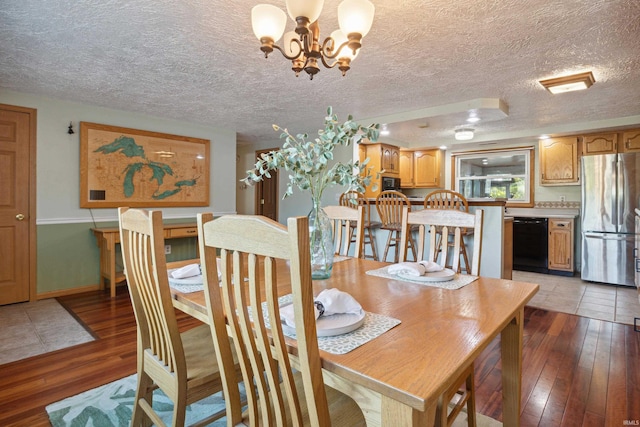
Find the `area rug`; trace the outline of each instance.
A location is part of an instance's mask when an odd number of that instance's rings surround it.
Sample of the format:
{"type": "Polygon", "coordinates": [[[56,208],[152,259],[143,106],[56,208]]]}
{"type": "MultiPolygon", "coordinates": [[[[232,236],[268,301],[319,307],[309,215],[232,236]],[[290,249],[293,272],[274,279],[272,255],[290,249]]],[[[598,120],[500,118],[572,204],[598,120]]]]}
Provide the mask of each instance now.
{"type": "MultiPolygon", "coordinates": [[[[124,378],[77,395],[49,405],[46,409],[53,427],[128,427],[131,419],[133,403],[135,395],[136,374],[124,378]]],[[[205,417],[205,414],[210,414],[224,409],[224,401],[220,392],[187,407],[186,421],[187,425],[205,417]]],[[[153,405],[167,425],[171,424],[173,404],[160,390],[155,390],[153,398],[153,405]]],[[[477,427],[500,427],[502,423],[477,413],[477,427]]],[[[466,414],[461,413],[452,426],[459,427],[466,426],[466,414]]],[[[210,424],[210,426],[226,426],[226,419],[222,418],[210,424]]]]}
{"type": "Polygon", "coordinates": [[[30,302],[13,304],[0,307],[0,356],[0,364],[10,363],[30,357],[65,348],[94,340],[93,334],[54,298],[30,302]]]}

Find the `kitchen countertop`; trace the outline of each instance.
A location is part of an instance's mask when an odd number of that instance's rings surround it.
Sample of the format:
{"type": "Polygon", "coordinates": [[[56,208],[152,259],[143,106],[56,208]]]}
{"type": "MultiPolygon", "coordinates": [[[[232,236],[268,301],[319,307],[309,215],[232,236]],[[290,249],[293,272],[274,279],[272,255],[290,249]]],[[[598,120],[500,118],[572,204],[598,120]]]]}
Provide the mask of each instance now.
{"type": "Polygon", "coordinates": [[[579,209],[561,208],[506,208],[505,217],[514,217],[537,218],[564,218],[569,219],[578,217],[580,214],[579,209]]]}

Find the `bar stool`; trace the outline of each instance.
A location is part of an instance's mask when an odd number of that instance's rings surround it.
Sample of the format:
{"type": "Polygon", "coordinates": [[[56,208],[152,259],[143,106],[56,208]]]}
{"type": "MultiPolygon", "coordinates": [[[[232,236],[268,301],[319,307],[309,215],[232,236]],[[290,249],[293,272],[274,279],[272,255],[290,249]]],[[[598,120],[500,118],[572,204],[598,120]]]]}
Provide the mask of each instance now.
{"type": "MultiPolygon", "coordinates": [[[[428,194],[425,198],[423,203],[425,209],[453,210],[457,210],[469,213],[468,201],[462,194],[449,190],[437,190],[428,194]]],[[[466,249],[464,242],[464,237],[473,234],[473,231],[468,229],[461,229],[462,239],[460,247],[460,256],[462,256],[464,263],[464,269],[466,274],[470,274],[470,266],[466,249]]],[[[440,228],[438,228],[438,232],[437,247],[440,248],[441,239],[442,237],[440,228]]],[[[458,272],[460,273],[462,269],[461,263],[458,268],[458,272]]]]}
{"type": "MultiPolygon", "coordinates": [[[[404,206],[408,206],[409,212],[411,209],[411,205],[407,196],[400,192],[393,190],[387,190],[380,193],[376,199],[376,206],[381,222],[381,229],[388,230],[389,233],[383,257],[381,260],[386,262],[388,251],[390,247],[395,247],[394,263],[398,263],[400,251],[402,211],[404,206]]],[[[413,254],[414,259],[416,259],[416,250],[411,232],[408,233],[408,244],[413,254]]]]}
{"type": "MultiPolygon", "coordinates": [[[[370,203],[363,193],[352,190],[341,194],[339,201],[339,205],[351,207],[363,206],[364,214],[364,222],[363,245],[361,256],[363,258],[370,258],[378,261],[375,238],[373,230],[380,227],[381,223],[376,221],[372,223],[370,216],[370,203]],[[371,249],[371,254],[366,254],[366,247],[367,243],[371,249]]],[[[349,251],[350,244],[356,242],[356,235],[354,232],[354,225],[351,225],[349,246],[347,248],[349,251]]]]}

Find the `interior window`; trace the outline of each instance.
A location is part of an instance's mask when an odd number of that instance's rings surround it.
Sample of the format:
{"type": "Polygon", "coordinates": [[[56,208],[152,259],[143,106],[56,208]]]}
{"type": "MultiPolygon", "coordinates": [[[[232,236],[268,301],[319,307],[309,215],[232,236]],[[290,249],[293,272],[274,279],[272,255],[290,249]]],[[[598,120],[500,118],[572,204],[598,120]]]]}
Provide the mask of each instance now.
{"type": "Polygon", "coordinates": [[[532,179],[533,149],[518,149],[516,150],[506,150],[479,152],[460,154],[452,154],[455,158],[454,166],[455,170],[455,191],[461,193],[468,199],[492,198],[499,199],[506,199],[509,206],[520,206],[531,205],[533,201],[532,192],[532,179]]]}

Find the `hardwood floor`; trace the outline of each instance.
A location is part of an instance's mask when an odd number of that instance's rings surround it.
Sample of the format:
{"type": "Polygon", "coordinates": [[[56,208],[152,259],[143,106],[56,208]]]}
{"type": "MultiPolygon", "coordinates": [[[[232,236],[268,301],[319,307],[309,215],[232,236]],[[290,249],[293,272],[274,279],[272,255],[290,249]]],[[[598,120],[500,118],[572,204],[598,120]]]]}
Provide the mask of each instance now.
{"type": "MultiPolygon", "coordinates": [[[[631,326],[526,307],[525,313],[523,363],[522,411],[521,421],[523,426],[611,426],[636,425],[640,419],[640,335],[631,326]]],[[[67,307],[98,336],[96,341],[0,366],[0,426],[49,426],[46,405],[120,378],[135,372],[135,321],[126,288],[120,287],[115,299],[110,299],[107,292],[94,292],[59,298],[60,303],[67,307]]],[[[501,381],[499,339],[491,343],[476,363],[476,405],[477,411],[496,419],[501,419],[501,381]]],[[[200,322],[179,312],[181,328],[186,329],[200,322]]]]}

